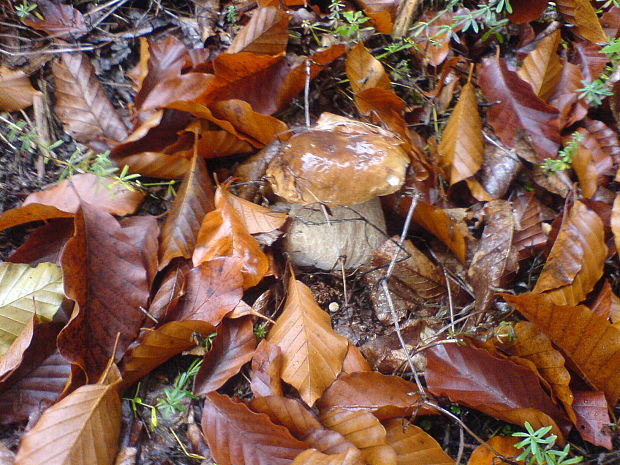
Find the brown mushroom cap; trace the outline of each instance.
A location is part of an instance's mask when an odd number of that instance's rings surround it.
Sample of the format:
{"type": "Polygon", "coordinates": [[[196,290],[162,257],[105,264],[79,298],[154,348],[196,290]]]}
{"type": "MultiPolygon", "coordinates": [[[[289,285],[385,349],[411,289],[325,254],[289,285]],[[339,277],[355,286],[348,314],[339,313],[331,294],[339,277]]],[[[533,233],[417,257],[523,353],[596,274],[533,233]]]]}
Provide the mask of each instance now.
{"type": "Polygon", "coordinates": [[[381,131],[356,131],[347,133],[339,131],[337,127],[330,130],[314,129],[291,137],[267,168],[267,175],[275,193],[291,203],[309,204],[319,202],[347,205],[364,202],[374,197],[393,193],[401,187],[405,179],[405,173],[409,160],[400,140],[381,131]]]}

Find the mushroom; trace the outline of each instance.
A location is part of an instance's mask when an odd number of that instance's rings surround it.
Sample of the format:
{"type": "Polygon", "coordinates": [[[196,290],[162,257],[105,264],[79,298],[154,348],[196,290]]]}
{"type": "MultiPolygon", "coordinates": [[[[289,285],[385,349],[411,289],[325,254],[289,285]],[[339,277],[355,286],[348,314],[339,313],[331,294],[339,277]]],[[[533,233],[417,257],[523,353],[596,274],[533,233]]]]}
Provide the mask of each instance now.
{"type": "Polygon", "coordinates": [[[342,258],[345,268],[355,268],[365,263],[372,251],[385,241],[385,220],[379,197],[395,192],[403,185],[409,160],[402,141],[390,132],[374,126],[325,112],[313,128],[291,137],[286,143],[282,144],[267,168],[266,174],[275,194],[291,204],[289,214],[291,219],[283,242],[284,248],[295,264],[329,270],[334,269],[342,258]]]}

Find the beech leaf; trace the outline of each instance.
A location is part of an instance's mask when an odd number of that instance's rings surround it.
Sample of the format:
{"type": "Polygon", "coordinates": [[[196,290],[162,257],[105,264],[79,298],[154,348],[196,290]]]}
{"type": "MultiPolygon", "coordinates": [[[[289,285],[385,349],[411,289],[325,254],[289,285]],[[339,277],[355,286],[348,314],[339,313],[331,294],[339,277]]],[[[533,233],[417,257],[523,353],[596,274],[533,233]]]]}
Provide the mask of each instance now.
{"type": "Polygon", "coordinates": [[[530,85],[524,81],[514,72],[509,70],[503,58],[490,58],[484,60],[482,69],[479,74],[479,84],[488,102],[494,103],[487,112],[488,121],[504,144],[510,147],[515,147],[519,130],[525,131],[530,138],[532,146],[542,159],[547,157],[556,158],[560,142],[559,119],[559,113],[557,109],[547,104],[535,94],[530,85]]]}
{"type": "Polygon", "coordinates": [[[41,93],[33,88],[27,75],[23,72],[19,70],[12,70],[0,65],[0,111],[17,111],[28,107],[33,104],[34,97],[41,94],[41,93]]]}
{"type": "Polygon", "coordinates": [[[601,25],[595,10],[589,0],[559,0],[555,3],[563,18],[569,23],[574,25],[578,34],[585,39],[594,43],[606,43],[608,39],[601,25]]]}
{"type": "Polygon", "coordinates": [[[254,353],[251,366],[252,370],[251,387],[252,392],[256,398],[266,396],[283,396],[281,381],[282,357],[281,349],[277,345],[269,343],[265,338],[259,344],[254,353]]]}
{"type": "Polygon", "coordinates": [[[520,438],[507,436],[496,436],[490,438],[489,440],[475,448],[471,455],[467,465],[515,465],[525,465],[524,461],[513,461],[523,451],[514,447],[517,442],[519,442],[520,438]],[[507,458],[511,462],[503,460],[495,453],[487,447],[487,445],[491,447],[497,452],[507,458]]]}
{"type": "Polygon", "coordinates": [[[64,298],[62,273],[60,267],[51,263],[42,263],[33,268],[26,264],[18,264],[3,262],[0,266],[0,355],[4,354],[13,342],[30,322],[35,314],[45,321],[51,321],[58,310],[64,298]]]}
{"type": "Polygon", "coordinates": [[[301,440],[310,433],[315,430],[324,428],[321,422],[317,419],[316,414],[299,400],[278,396],[266,396],[253,399],[250,403],[250,406],[254,411],[268,415],[272,422],[286,427],[296,438],[301,440]]]}
{"type": "Polygon", "coordinates": [[[357,450],[352,448],[337,454],[325,454],[315,449],[309,449],[299,454],[291,464],[292,465],[361,465],[365,463],[357,450]]]}
{"type": "Polygon", "coordinates": [[[620,395],[620,329],[616,328],[606,319],[597,315],[585,306],[561,306],[549,301],[547,296],[531,293],[516,296],[502,295],[505,300],[516,307],[519,312],[539,327],[573,364],[585,381],[596,389],[605,392],[609,407],[615,406],[620,395]]]}
{"type": "Polygon", "coordinates": [[[538,42],[534,50],[527,55],[517,73],[519,77],[530,84],[535,94],[545,101],[549,101],[549,98],[560,79],[562,69],[562,65],[557,51],[560,41],[560,31],[557,30],[538,42]]]}
{"type": "Polygon", "coordinates": [[[206,395],[202,415],[202,429],[214,459],[220,465],[289,465],[294,458],[301,452],[307,449],[307,444],[294,438],[285,427],[273,424],[267,415],[253,412],[241,402],[235,401],[226,396],[213,392],[206,395]]]}
{"type": "Polygon", "coordinates": [[[321,309],[315,301],[309,288],[292,277],[289,282],[287,299],[282,313],[268,335],[268,341],[279,346],[283,355],[282,379],[296,388],[306,403],[311,407],[342,370],[342,364],[347,351],[348,341],[332,331],[330,316],[321,309]]]}
{"type": "Polygon", "coordinates": [[[271,6],[259,7],[254,13],[249,23],[242,28],[237,34],[225,53],[231,54],[241,52],[248,52],[260,54],[275,55],[285,51],[288,40],[288,29],[289,15],[277,7],[271,6]]]}
{"type": "Polygon", "coordinates": [[[385,423],[385,427],[387,434],[387,443],[393,447],[397,454],[398,460],[398,465],[415,465],[419,464],[430,465],[453,465],[454,461],[443,450],[436,440],[420,428],[414,425],[407,425],[403,423],[407,420],[399,419],[393,419],[385,423]]]}
{"type": "Polygon", "coordinates": [[[575,391],[573,404],[577,419],[575,423],[577,430],[583,439],[593,444],[607,449],[611,451],[613,447],[612,440],[612,432],[610,428],[611,421],[607,404],[604,393],[600,391],[575,391]]]}

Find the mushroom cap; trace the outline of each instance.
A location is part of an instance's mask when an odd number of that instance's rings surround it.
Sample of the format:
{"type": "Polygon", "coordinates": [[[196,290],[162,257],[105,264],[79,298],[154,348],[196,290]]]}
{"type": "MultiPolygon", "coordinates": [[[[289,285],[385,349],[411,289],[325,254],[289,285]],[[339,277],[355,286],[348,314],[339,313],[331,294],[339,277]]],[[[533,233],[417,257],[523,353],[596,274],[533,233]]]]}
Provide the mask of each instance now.
{"type": "Polygon", "coordinates": [[[322,202],[333,204],[348,205],[364,202],[374,197],[389,194],[398,190],[404,182],[406,169],[409,161],[406,151],[402,147],[402,141],[384,131],[354,129],[344,132],[333,126],[328,130],[318,127],[290,138],[270,164],[267,170],[267,176],[275,193],[289,202],[303,204],[322,202]]]}

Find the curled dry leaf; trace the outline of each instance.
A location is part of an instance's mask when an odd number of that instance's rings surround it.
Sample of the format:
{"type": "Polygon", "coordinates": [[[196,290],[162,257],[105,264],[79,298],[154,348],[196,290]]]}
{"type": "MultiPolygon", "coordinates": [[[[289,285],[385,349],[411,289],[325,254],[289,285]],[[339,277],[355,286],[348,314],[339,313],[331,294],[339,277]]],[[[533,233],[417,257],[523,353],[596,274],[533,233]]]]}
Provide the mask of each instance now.
{"type": "Polygon", "coordinates": [[[62,259],[65,294],[79,305],[79,310],[58,337],[58,347],[65,357],[82,368],[91,382],[99,378],[110,360],[119,359],[137,335],[145,314],[139,309],[146,306],[149,294],[146,269],[141,255],[117,222],[111,215],[84,203],[75,218],[75,233],[65,246],[62,259]]]}
{"type": "Polygon", "coordinates": [[[158,366],[178,354],[196,345],[195,333],[207,336],[215,331],[215,327],[208,322],[193,320],[185,321],[172,321],[152,330],[144,330],[137,340],[129,347],[123,359],[121,369],[123,377],[123,387],[127,388],[158,366]]]}
{"type": "Polygon", "coordinates": [[[168,313],[167,320],[199,320],[208,322],[215,326],[219,324],[223,318],[237,306],[241,300],[243,289],[239,262],[229,257],[219,257],[191,269],[185,276],[185,293],[172,311],[168,313]]]}
{"type": "Polygon", "coordinates": [[[65,130],[75,139],[90,146],[95,150],[104,151],[124,140],[128,135],[126,126],[106,96],[102,86],[96,76],[95,71],[87,56],[81,53],[62,53],[59,61],[54,63],[53,70],[56,83],[56,102],[55,111],[64,125],[65,130]]]}
{"type": "Polygon", "coordinates": [[[583,86],[582,81],[584,78],[580,69],[577,65],[570,63],[565,60],[561,60],[562,66],[558,81],[547,99],[548,103],[557,108],[560,113],[560,128],[565,128],[584,118],[587,114],[588,108],[584,101],[580,99],[577,90],[583,86]]]}
{"type": "Polygon", "coordinates": [[[597,390],[604,391],[610,408],[615,406],[620,395],[620,329],[616,328],[604,318],[597,315],[585,306],[560,306],[550,301],[546,296],[532,293],[516,296],[502,295],[505,300],[516,307],[519,312],[540,328],[571,362],[577,369],[580,376],[597,390]]]}
{"type": "MultiPolygon", "coordinates": [[[[500,288],[506,284],[508,275],[517,271],[517,256],[516,249],[512,246],[515,227],[515,220],[510,202],[502,200],[494,200],[485,205],[485,227],[479,243],[479,247],[472,259],[467,275],[473,287],[476,300],[476,311],[483,314],[492,306],[495,293],[494,289],[500,288]]],[[[479,315],[477,322],[483,316],[479,315]]]]}
{"type": "Polygon", "coordinates": [[[549,101],[549,97],[553,95],[553,90],[557,85],[560,79],[562,69],[562,65],[557,51],[560,41],[560,30],[556,31],[539,41],[536,45],[535,49],[526,56],[521,67],[517,73],[519,77],[530,84],[535,94],[545,101],[549,101]]]}
{"type": "Polygon", "coordinates": [[[587,41],[580,41],[574,45],[574,61],[579,67],[584,78],[587,82],[591,82],[598,78],[603,71],[608,61],[608,57],[601,52],[601,46],[587,41]]]}
{"type": "Polygon", "coordinates": [[[190,265],[185,261],[177,261],[166,270],[161,279],[159,287],[152,298],[149,308],[149,318],[145,319],[144,327],[151,327],[162,321],[169,321],[168,315],[176,306],[179,300],[185,292],[186,273],[190,270],[190,265]]]}
{"type": "MultiPolygon", "coordinates": [[[[461,263],[465,263],[467,229],[464,223],[455,221],[444,211],[440,208],[421,200],[420,199],[414,212],[414,221],[431,233],[445,244],[455,255],[461,263]]],[[[402,211],[406,212],[405,207],[402,211]]]]}
{"type": "Polygon", "coordinates": [[[283,226],[287,218],[287,213],[278,213],[232,194],[228,191],[221,192],[237,213],[240,220],[250,234],[269,233],[283,226]]]}
{"type": "Polygon", "coordinates": [[[28,107],[33,104],[33,98],[41,93],[33,88],[27,75],[21,71],[17,70],[14,71],[0,65],[0,111],[17,111],[28,107]]]}
{"type": "Polygon", "coordinates": [[[596,11],[589,0],[558,0],[556,3],[558,9],[565,20],[576,27],[577,34],[589,41],[595,43],[606,43],[608,39],[599,21],[596,11]]]}
{"type": "Polygon", "coordinates": [[[582,202],[576,201],[562,224],[549,256],[534,288],[533,293],[542,293],[549,301],[559,305],[576,305],[583,301],[602,275],[604,262],[607,254],[607,247],[604,241],[603,223],[598,215],[587,208],[582,202]]]}
{"type": "MultiPolygon", "coordinates": [[[[346,440],[340,433],[327,429],[314,429],[306,436],[303,439],[309,446],[318,450],[326,454],[338,454],[351,449],[358,450],[351,442],[346,440]]],[[[374,463],[370,463],[367,461],[368,465],[375,465],[374,463]]]]}
{"type": "Polygon", "coordinates": [[[219,185],[215,195],[215,210],[207,213],[203,220],[201,225],[192,259],[195,265],[211,261],[216,257],[227,257],[238,262],[241,268],[244,288],[249,288],[259,283],[269,268],[268,257],[261,250],[257,242],[249,233],[237,212],[226,197],[227,185],[219,185]]]}
{"type": "Polygon", "coordinates": [[[612,432],[610,428],[611,421],[609,415],[609,409],[603,392],[599,391],[575,391],[573,404],[577,418],[575,423],[577,430],[583,439],[593,444],[607,449],[611,451],[613,447],[612,440],[612,432]]]}
{"type": "Polygon", "coordinates": [[[393,419],[385,423],[385,429],[387,433],[387,442],[396,452],[398,459],[398,465],[415,465],[419,464],[430,465],[454,465],[454,461],[446,454],[436,440],[419,427],[409,424],[408,426],[405,419],[393,419]]]}
{"type": "Polygon", "coordinates": [[[359,451],[353,448],[352,448],[337,454],[333,454],[331,455],[325,454],[315,449],[308,449],[297,456],[291,465],[361,465],[366,463],[362,458],[359,451]]]}
{"type": "Polygon", "coordinates": [[[325,392],[316,405],[322,413],[332,408],[339,407],[352,410],[365,410],[371,412],[380,419],[386,419],[405,416],[415,412],[420,415],[435,413],[435,411],[422,405],[417,386],[397,376],[391,376],[371,371],[341,375],[325,392]]]}
{"type": "Polygon", "coordinates": [[[516,145],[519,130],[525,131],[531,139],[532,146],[542,159],[546,157],[556,158],[560,142],[559,119],[559,114],[557,109],[547,104],[535,94],[530,85],[524,81],[514,72],[509,70],[503,58],[490,58],[484,60],[482,69],[479,74],[479,84],[488,102],[493,104],[487,112],[487,117],[490,124],[505,145],[512,147],[516,145]]]}
{"type": "Polygon", "coordinates": [[[483,161],[484,143],[482,132],[482,124],[479,116],[474,87],[469,81],[462,89],[461,95],[444,130],[439,147],[440,161],[440,166],[451,185],[471,177],[479,170],[483,161]]]}
{"type": "Polygon", "coordinates": [[[564,434],[560,428],[567,427],[568,423],[562,411],[558,409],[541,387],[536,374],[508,360],[497,358],[482,349],[450,343],[435,345],[427,350],[427,368],[425,374],[429,391],[436,395],[448,397],[451,401],[463,404],[494,417],[511,423],[523,425],[527,421],[536,429],[543,426],[553,425],[553,433],[563,440],[564,434]]]}
{"type": "Polygon", "coordinates": [[[288,295],[283,311],[270,331],[267,340],[273,344],[277,344],[282,351],[283,360],[282,367],[282,379],[296,388],[305,402],[311,407],[341,372],[343,362],[348,346],[348,341],[332,330],[330,316],[319,307],[307,286],[292,277],[288,285],[288,295]]]}
{"type": "Polygon", "coordinates": [[[543,216],[540,202],[535,198],[535,192],[528,192],[519,196],[513,203],[516,217],[519,227],[514,233],[513,240],[513,246],[517,251],[519,255],[519,260],[523,260],[531,256],[542,246],[547,243],[547,235],[543,229],[543,216]]]}
{"type": "Polygon", "coordinates": [[[0,263],[0,355],[4,354],[25,329],[31,325],[35,313],[45,321],[52,321],[64,298],[63,285],[63,276],[59,266],[49,263],[41,263],[35,269],[26,264],[5,263],[0,263]]]}
{"type": "Polygon", "coordinates": [[[392,90],[391,82],[381,62],[372,56],[372,55],[363,44],[363,42],[358,42],[348,53],[345,63],[346,71],[353,93],[356,94],[363,90],[371,88],[379,88],[387,90],[392,90]]]}
{"type": "Polygon", "coordinates": [[[274,395],[275,396],[283,396],[282,386],[280,381],[282,365],[282,356],[281,349],[277,345],[269,343],[265,338],[259,344],[254,353],[251,366],[252,370],[251,387],[252,392],[256,398],[261,397],[274,395]]]}
{"type": "MultiPolygon", "coordinates": [[[[95,464],[112,465],[117,452],[121,423],[121,405],[116,383],[110,384],[91,384],[80,387],[56,404],[45,411],[33,429],[26,433],[22,438],[15,462],[16,465],[32,465],[44,463],[52,465],[90,465],[95,464]]],[[[118,371],[114,365],[113,370],[118,371]]]]}
{"type": "Polygon", "coordinates": [[[616,248],[616,252],[620,255],[620,193],[617,193],[613,204],[611,219],[611,227],[613,234],[616,248]]]}
{"type": "Polygon", "coordinates": [[[514,447],[520,438],[504,436],[493,436],[486,442],[476,447],[471,455],[467,465],[515,465],[525,465],[525,462],[521,461],[515,462],[514,459],[523,451],[514,447]],[[490,447],[507,459],[504,460],[489,448],[490,447]]]}
{"type": "Polygon", "coordinates": [[[273,6],[259,7],[254,13],[249,23],[240,30],[231,44],[224,53],[232,54],[240,52],[249,52],[259,54],[275,55],[285,52],[288,41],[288,24],[290,15],[286,13],[280,8],[273,6]]]}
{"type": "Polygon", "coordinates": [[[301,452],[307,449],[307,445],[293,437],[287,429],[272,422],[267,415],[253,412],[241,402],[235,401],[226,396],[213,392],[206,395],[202,415],[202,429],[214,459],[220,465],[289,465],[294,458],[301,452]]]}
{"type": "Polygon", "coordinates": [[[268,415],[272,422],[286,427],[294,437],[301,440],[313,431],[324,427],[317,418],[316,414],[299,400],[278,396],[268,396],[253,399],[250,403],[250,406],[254,411],[268,415]]]}
{"type": "Polygon", "coordinates": [[[253,329],[252,319],[248,317],[234,319],[225,319],[217,328],[217,335],[209,352],[205,355],[204,360],[194,381],[193,394],[200,396],[216,390],[223,386],[232,376],[236,375],[245,363],[249,362],[254,354],[257,342],[253,329]]]}
{"type": "Polygon", "coordinates": [[[571,421],[575,423],[575,414],[572,408],[573,400],[573,394],[569,386],[571,378],[569,373],[565,366],[565,358],[552,345],[548,337],[534,324],[523,320],[514,326],[515,337],[509,340],[500,339],[499,347],[511,355],[526,359],[533,362],[541,376],[548,382],[552,390],[552,395],[556,396],[562,403],[571,421]]]}
{"type": "Polygon", "coordinates": [[[161,238],[159,246],[159,270],[165,268],[172,259],[178,257],[191,258],[193,253],[201,223],[206,213],[214,209],[214,189],[205,165],[203,159],[195,155],[174,200],[167,216],[161,228],[161,238]]]}

